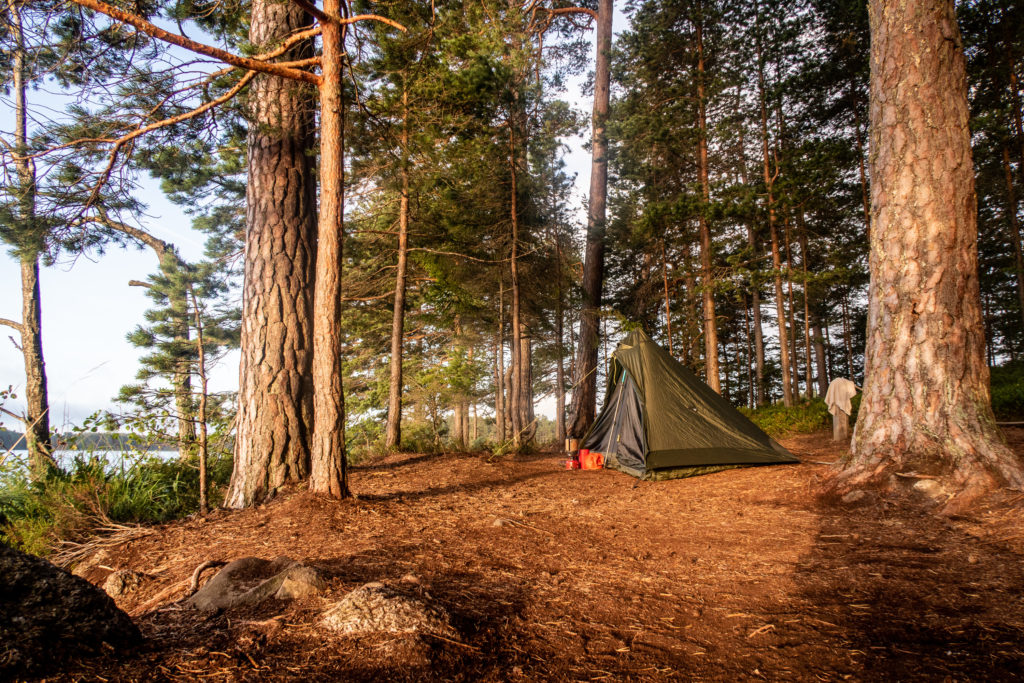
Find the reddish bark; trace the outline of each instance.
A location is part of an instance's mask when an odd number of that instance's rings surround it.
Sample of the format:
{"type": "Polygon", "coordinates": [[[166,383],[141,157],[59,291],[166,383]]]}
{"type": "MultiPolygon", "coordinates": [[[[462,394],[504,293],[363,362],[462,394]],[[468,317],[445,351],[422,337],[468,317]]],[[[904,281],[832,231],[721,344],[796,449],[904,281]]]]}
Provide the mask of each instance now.
{"type": "Polygon", "coordinates": [[[1003,444],[991,411],[977,262],[976,200],[969,134],[965,62],[952,1],[871,0],[871,140],[872,220],[868,325],[864,395],[853,440],[853,455],[834,482],[840,488],[887,483],[891,474],[907,468],[944,477],[953,496],[944,509],[951,512],[997,486],[1024,487],[1024,463],[1003,444]]]}

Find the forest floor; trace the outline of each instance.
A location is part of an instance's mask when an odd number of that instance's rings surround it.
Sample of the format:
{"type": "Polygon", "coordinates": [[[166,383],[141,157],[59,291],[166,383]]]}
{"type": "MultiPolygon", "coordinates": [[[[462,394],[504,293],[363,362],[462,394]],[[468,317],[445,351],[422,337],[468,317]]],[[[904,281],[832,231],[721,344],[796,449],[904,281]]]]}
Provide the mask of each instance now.
{"type": "MultiPolygon", "coordinates": [[[[884,500],[872,494],[854,506],[824,501],[816,494],[831,462],[842,455],[824,433],[781,440],[804,464],[732,470],[679,481],[645,483],[615,471],[565,471],[558,453],[490,458],[485,454],[395,455],[353,469],[352,487],[359,499],[335,503],[294,490],[261,507],[172,523],[94,557],[85,576],[99,584],[111,569],[136,569],[154,577],[118,603],[135,618],[147,640],[138,650],[82,661],[59,676],[66,680],[556,680],[1016,680],[1024,675],[1024,495],[1007,494],[1000,502],[955,519],[938,517],[913,493],[884,500]],[[316,623],[325,606],[367,581],[398,581],[409,572],[450,615],[462,641],[437,639],[425,660],[387,657],[389,637],[355,640],[323,631],[316,623]],[[167,606],[184,595],[192,572],[203,561],[282,555],[319,567],[331,578],[326,596],[287,602],[269,601],[249,611],[206,614],[167,606]]],[[[1014,449],[1024,454],[1024,429],[1007,433],[1014,449]]]]}

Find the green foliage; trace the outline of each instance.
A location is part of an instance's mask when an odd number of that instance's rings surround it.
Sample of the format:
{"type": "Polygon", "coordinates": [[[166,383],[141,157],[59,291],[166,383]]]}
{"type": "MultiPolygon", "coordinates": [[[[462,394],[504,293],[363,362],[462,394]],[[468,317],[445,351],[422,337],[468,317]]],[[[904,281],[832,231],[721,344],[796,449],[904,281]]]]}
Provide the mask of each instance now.
{"type": "Polygon", "coordinates": [[[1015,362],[999,367],[991,368],[991,385],[992,407],[997,419],[1012,420],[1019,420],[1024,419],[1024,362],[1015,362]]]}
{"type": "Polygon", "coordinates": [[[830,423],[830,416],[824,400],[819,398],[808,401],[802,401],[793,406],[788,408],[780,403],[759,408],[753,411],[746,408],[739,408],[743,413],[770,436],[778,438],[793,433],[810,433],[827,428],[830,423]]]}
{"type": "MultiPolygon", "coordinates": [[[[136,453],[113,460],[98,452],[86,452],[75,455],[71,462],[43,481],[30,482],[24,469],[10,467],[0,473],[0,542],[40,555],[48,554],[60,541],[85,539],[99,528],[112,523],[158,523],[186,516],[198,509],[198,470],[195,458],[171,460],[147,453],[136,453]]],[[[222,453],[210,460],[211,503],[218,504],[230,477],[232,464],[230,455],[222,453]]]]}

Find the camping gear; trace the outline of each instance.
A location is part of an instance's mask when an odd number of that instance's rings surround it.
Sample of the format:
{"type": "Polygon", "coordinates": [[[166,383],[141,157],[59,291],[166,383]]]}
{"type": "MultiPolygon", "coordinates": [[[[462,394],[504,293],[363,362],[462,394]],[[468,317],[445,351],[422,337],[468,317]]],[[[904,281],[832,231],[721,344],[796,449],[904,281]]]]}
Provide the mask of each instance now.
{"type": "Polygon", "coordinates": [[[582,449],[579,455],[580,469],[586,470],[601,469],[604,467],[604,461],[603,454],[585,449],[582,449]]]}
{"type": "Polygon", "coordinates": [[[604,406],[590,430],[581,442],[580,459],[585,451],[602,454],[604,467],[617,469],[642,479],[663,479],[690,476],[736,467],[800,462],[642,331],[638,329],[629,333],[616,349],[611,358],[604,406]]]}

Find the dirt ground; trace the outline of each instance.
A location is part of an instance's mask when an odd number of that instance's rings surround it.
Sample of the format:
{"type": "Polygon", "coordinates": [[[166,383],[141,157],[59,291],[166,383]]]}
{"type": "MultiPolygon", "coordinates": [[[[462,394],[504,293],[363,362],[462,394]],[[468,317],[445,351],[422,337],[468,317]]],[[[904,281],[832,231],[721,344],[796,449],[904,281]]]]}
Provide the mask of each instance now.
{"type": "MultiPolygon", "coordinates": [[[[816,497],[820,481],[840,453],[823,433],[782,440],[804,464],[740,469],[689,479],[648,484],[614,471],[564,471],[559,454],[493,458],[480,454],[397,455],[353,469],[352,486],[359,500],[332,502],[294,490],[260,508],[174,523],[96,556],[86,577],[100,584],[111,569],[137,569],[154,577],[118,603],[134,617],[148,640],[139,650],[81,662],[60,676],[66,680],[464,680],[468,681],[717,680],[1016,680],[1024,676],[1024,494],[1007,493],[999,503],[954,520],[933,515],[915,492],[885,500],[872,494],[855,505],[831,504],[816,497]],[[324,608],[366,581],[395,581],[411,572],[450,615],[462,639],[432,642],[426,662],[389,654],[389,637],[355,640],[324,632],[315,622],[324,608]],[[283,555],[312,564],[331,576],[327,596],[287,603],[271,600],[251,612],[204,615],[175,607],[197,565],[205,561],[283,555]]],[[[1017,451],[1024,453],[1024,429],[1007,433],[1017,451]]]]}

